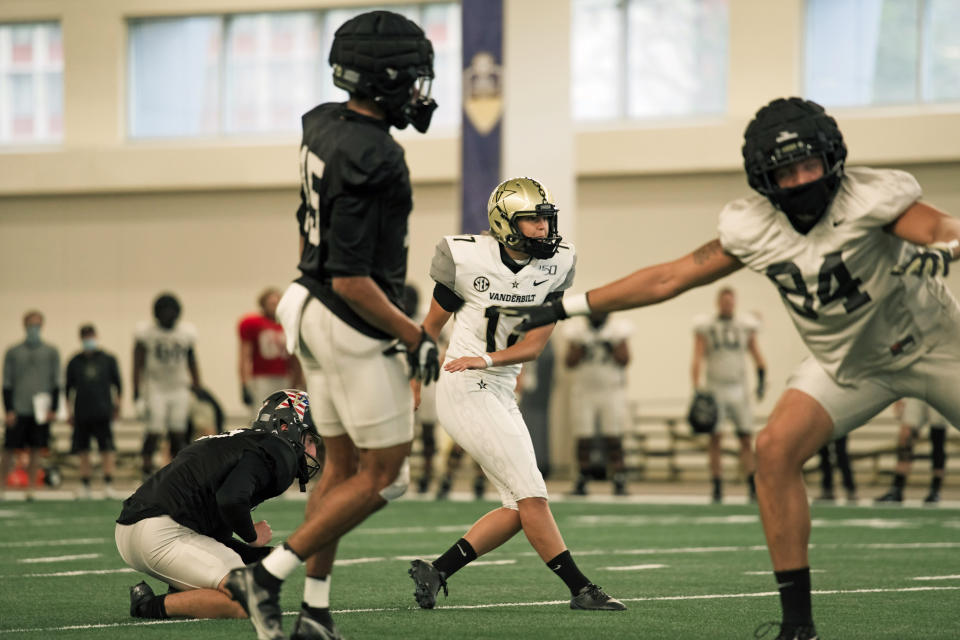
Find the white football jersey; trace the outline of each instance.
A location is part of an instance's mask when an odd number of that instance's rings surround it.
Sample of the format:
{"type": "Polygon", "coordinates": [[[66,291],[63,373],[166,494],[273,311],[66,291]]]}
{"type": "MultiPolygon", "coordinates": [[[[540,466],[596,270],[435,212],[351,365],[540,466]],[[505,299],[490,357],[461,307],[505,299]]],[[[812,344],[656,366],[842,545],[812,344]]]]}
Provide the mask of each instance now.
{"type": "MultiPolygon", "coordinates": [[[[486,313],[491,306],[531,306],[543,304],[551,292],[563,292],[572,285],[576,261],[574,245],[563,241],[554,257],[546,259],[533,258],[515,275],[500,258],[500,245],[494,237],[483,235],[444,236],[438,244],[430,271],[431,278],[454,292],[464,303],[454,316],[453,328],[445,359],[449,361],[464,356],[476,356],[504,349],[513,344],[511,334],[521,319],[486,313]]],[[[516,378],[521,368],[520,364],[489,368],[489,375],[516,378]]]]}
{"type": "Polygon", "coordinates": [[[160,327],[154,322],[138,323],[135,336],[136,342],[144,344],[146,353],[145,368],[145,382],[154,388],[167,389],[182,387],[190,384],[191,380],[189,372],[187,354],[195,346],[196,330],[190,323],[180,322],[172,329],[168,330],[160,327]]]}
{"type": "Polygon", "coordinates": [[[756,333],[759,325],[755,317],[751,315],[723,318],[714,314],[705,314],[696,318],[694,322],[694,330],[696,335],[703,337],[706,345],[705,354],[706,381],[708,386],[715,384],[728,384],[746,383],[745,357],[748,350],[749,341],[756,333]]]}
{"type": "Polygon", "coordinates": [[[785,306],[806,345],[826,372],[840,383],[848,383],[871,372],[899,370],[909,365],[932,347],[947,320],[943,310],[958,305],[940,278],[891,276],[890,270],[916,250],[914,246],[883,230],[921,197],[921,189],[913,176],[900,170],[848,169],[836,197],[822,219],[804,236],[793,229],[785,215],[760,194],[729,203],[719,215],[719,237],[723,248],[753,270],[769,277],[779,289],[785,306]]]}
{"type": "Polygon", "coordinates": [[[586,316],[575,318],[565,324],[565,334],[570,344],[578,344],[584,346],[584,356],[575,368],[571,369],[571,375],[575,377],[577,389],[594,390],[622,387],[626,384],[625,368],[613,360],[612,347],[629,339],[633,332],[633,328],[630,322],[615,315],[610,315],[605,323],[598,329],[594,327],[586,316]]]}

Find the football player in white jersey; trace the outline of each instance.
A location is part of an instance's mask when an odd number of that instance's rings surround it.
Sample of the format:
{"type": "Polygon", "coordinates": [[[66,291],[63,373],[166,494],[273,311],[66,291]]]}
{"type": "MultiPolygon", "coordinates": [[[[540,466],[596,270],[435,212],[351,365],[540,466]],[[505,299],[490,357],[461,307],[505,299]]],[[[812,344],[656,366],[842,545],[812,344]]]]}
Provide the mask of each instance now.
{"type": "Polygon", "coordinates": [[[144,322],[137,326],[133,359],[133,394],[135,403],[146,410],[147,424],[142,451],[144,479],[152,473],[154,456],[161,436],[167,432],[172,458],[186,445],[189,410],[192,399],[191,386],[200,388],[200,379],[195,350],[196,331],[192,324],[178,321],[181,311],[180,301],[172,294],[163,292],[154,302],[154,322],[144,322]]]}
{"type": "Polygon", "coordinates": [[[946,421],[934,410],[920,400],[913,398],[906,398],[896,403],[895,410],[901,423],[897,446],[897,463],[891,488],[876,500],[877,503],[888,503],[899,504],[903,502],[903,493],[913,460],[913,446],[923,426],[929,424],[931,451],[931,483],[929,491],[923,502],[927,505],[934,505],[940,501],[940,491],[945,474],[946,454],[946,421]]]}
{"type": "Polygon", "coordinates": [[[717,314],[699,316],[695,321],[693,359],[691,369],[694,389],[706,391],[714,395],[719,413],[716,427],[710,435],[708,451],[709,467],[713,484],[712,501],[719,504],[722,500],[721,435],[717,427],[728,419],[733,425],[740,444],[739,454],[741,468],[746,475],[750,501],[755,500],[754,461],[751,445],[753,418],[745,362],[746,353],[750,354],[756,367],[756,398],[762,400],[765,390],[765,361],[759,349],[756,338],[758,323],[754,315],[735,316],[736,300],[734,290],[723,286],[717,296],[717,314]],[[705,384],[701,380],[701,371],[705,367],[705,384]]]}
{"type": "Polygon", "coordinates": [[[573,393],[571,406],[574,428],[577,438],[576,450],[579,468],[579,474],[573,490],[573,495],[586,495],[596,437],[603,438],[604,465],[609,464],[612,471],[613,491],[615,495],[627,495],[623,450],[623,433],[629,419],[625,369],[630,359],[628,341],[633,328],[626,320],[604,314],[595,314],[567,326],[568,349],[564,362],[571,371],[573,393]]]}
{"type": "Polygon", "coordinates": [[[735,272],[745,266],[770,278],[781,294],[785,307],[812,354],[794,373],[756,442],[758,503],[783,607],[780,639],[803,640],[817,637],[811,612],[808,549],[811,517],[802,475],[802,464],[827,442],[860,426],[900,396],[922,398],[955,426],[960,420],[960,306],[940,278],[960,254],[960,221],[919,200],[922,192],[914,177],[900,170],[844,169],[846,147],[837,124],[819,105],[801,98],[777,99],[760,109],[745,131],[743,154],[749,183],[760,194],[733,201],[719,215],[719,238],[674,261],[645,268],[590,292],[537,307],[499,308],[500,317],[524,318],[518,330],[528,330],[574,315],[633,308],[661,302],[735,272]]]}
{"type": "Polygon", "coordinates": [[[572,283],[575,267],[575,248],[557,234],[557,210],[546,188],[534,179],[523,177],[506,180],[496,187],[488,200],[489,235],[446,236],[439,242],[429,273],[436,283],[424,329],[435,338],[452,315],[456,317],[437,389],[438,419],[450,436],[476,460],[499,492],[503,506],[483,515],[470,530],[434,562],[414,560],[409,573],[416,585],[415,597],[421,608],[433,608],[441,586],[446,594],[446,580],[466,564],[503,544],[522,529],[541,559],[570,588],[572,609],[623,610],[624,605],[601,590],[579,571],[564,543],[547,502],[547,489],[537,465],[532,441],[518,407],[514,391],[521,364],[537,358],[553,331],[553,324],[528,332],[520,341],[513,331],[519,320],[501,317],[490,309],[497,302],[535,305],[560,298],[572,283]]]}

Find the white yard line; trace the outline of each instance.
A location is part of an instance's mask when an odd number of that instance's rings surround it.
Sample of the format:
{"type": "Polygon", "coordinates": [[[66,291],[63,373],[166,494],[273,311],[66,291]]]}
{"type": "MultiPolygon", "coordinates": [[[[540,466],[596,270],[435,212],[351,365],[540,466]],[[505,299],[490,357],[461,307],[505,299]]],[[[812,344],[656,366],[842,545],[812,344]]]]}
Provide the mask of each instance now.
{"type": "Polygon", "coordinates": [[[669,565],[659,564],[643,564],[641,565],[615,566],[602,567],[602,570],[613,571],[624,571],[645,570],[652,569],[667,568],[669,565]]]}
{"type": "Polygon", "coordinates": [[[913,580],[920,581],[950,580],[955,580],[960,579],[960,574],[955,575],[931,576],[920,576],[912,578],[913,580]]]}
{"type": "Polygon", "coordinates": [[[90,554],[85,554],[69,555],[45,557],[25,558],[17,560],[18,563],[32,564],[33,563],[52,563],[56,562],[67,561],[91,559],[95,559],[101,557],[101,554],[97,553],[92,553],[90,554]]]}
{"type": "MultiPolygon", "coordinates": [[[[60,627],[0,629],[0,634],[29,633],[44,632],[49,633],[74,630],[118,628],[163,624],[178,624],[202,622],[198,620],[160,620],[109,624],[73,625],[60,627]]],[[[709,600],[772,597],[779,595],[774,591],[723,594],[709,594],[682,596],[654,596],[619,599],[625,602],[643,602],[709,600]]],[[[932,586],[926,587],[857,589],[839,590],[814,590],[812,595],[848,595],[882,593],[900,593],[960,590],[960,586],[932,586]]],[[[439,608],[454,610],[473,610],[477,609],[568,605],[569,600],[559,600],[528,602],[508,602],[471,605],[447,605],[439,608]]],[[[405,607],[367,608],[333,610],[334,614],[393,612],[417,609],[413,606],[405,607]]],[[[298,615],[298,611],[284,612],[285,616],[298,615]]]]}

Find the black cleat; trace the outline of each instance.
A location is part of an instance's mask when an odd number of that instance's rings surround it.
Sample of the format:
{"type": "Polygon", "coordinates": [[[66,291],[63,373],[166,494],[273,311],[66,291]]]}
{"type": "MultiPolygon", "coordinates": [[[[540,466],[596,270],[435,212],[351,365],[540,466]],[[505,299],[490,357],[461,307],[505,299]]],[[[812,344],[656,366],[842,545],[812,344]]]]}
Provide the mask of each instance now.
{"type": "Polygon", "coordinates": [[[301,609],[299,616],[296,620],[290,640],[345,640],[331,620],[328,622],[319,620],[309,615],[305,610],[301,609]]]}
{"type": "Polygon", "coordinates": [[[430,609],[435,607],[438,593],[442,587],[445,597],[448,595],[447,586],[443,574],[430,563],[422,560],[418,559],[411,561],[411,567],[408,571],[416,586],[414,597],[421,608],[430,609]]]}
{"type": "Polygon", "coordinates": [[[579,593],[570,600],[570,609],[617,611],[626,609],[622,602],[608,595],[597,585],[591,583],[581,589],[579,593]]]}
{"type": "Polygon", "coordinates": [[[824,489],[819,496],[815,498],[814,502],[821,503],[834,503],[836,500],[836,495],[832,489],[824,489]]]}
{"type": "Polygon", "coordinates": [[[891,488],[889,491],[875,500],[876,504],[881,504],[885,503],[890,504],[901,504],[903,501],[903,495],[902,491],[896,488],[891,488]]]}
{"type": "Polygon", "coordinates": [[[233,569],[229,574],[225,585],[235,599],[248,614],[250,621],[257,633],[258,640],[286,640],[282,627],[282,611],[279,604],[279,589],[272,590],[262,586],[254,579],[254,565],[249,565],[241,568],[233,569]]]}
{"type": "Polygon", "coordinates": [[[143,610],[144,605],[155,597],[155,593],[152,589],[145,581],[141,582],[130,588],[130,616],[138,618],[146,618],[148,617],[143,610]]]}
{"type": "Polygon", "coordinates": [[[475,478],[473,487],[474,491],[474,495],[476,500],[482,500],[484,497],[486,485],[485,477],[479,476],[475,478]]]}
{"type": "Polygon", "coordinates": [[[925,497],[923,501],[925,505],[934,505],[940,502],[940,492],[937,490],[931,489],[927,496],[925,497]]]}
{"type": "Polygon", "coordinates": [[[721,504],[723,499],[722,491],[715,489],[712,493],[711,498],[711,502],[714,504],[721,504]]]}
{"type": "Polygon", "coordinates": [[[444,500],[448,499],[452,484],[452,480],[449,478],[444,478],[441,482],[438,488],[435,499],[438,500],[444,500]]]}
{"type": "Polygon", "coordinates": [[[772,640],[820,640],[813,624],[800,626],[786,627],[777,622],[768,622],[760,625],[755,631],[754,637],[759,639],[765,637],[773,628],[779,628],[779,634],[772,640]]]}
{"type": "Polygon", "coordinates": [[[426,476],[423,476],[417,480],[417,494],[424,494],[428,492],[430,481],[430,477],[426,476]]]}

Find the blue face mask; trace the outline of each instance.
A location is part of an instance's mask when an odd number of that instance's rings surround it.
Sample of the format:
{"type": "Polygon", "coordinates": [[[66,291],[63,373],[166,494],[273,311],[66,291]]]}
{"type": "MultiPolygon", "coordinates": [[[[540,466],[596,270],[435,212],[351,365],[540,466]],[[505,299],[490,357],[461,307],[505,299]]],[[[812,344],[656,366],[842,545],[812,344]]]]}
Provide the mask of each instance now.
{"type": "Polygon", "coordinates": [[[30,325],[26,327],[26,339],[27,343],[32,344],[39,344],[40,342],[41,327],[38,325],[30,325]]]}
{"type": "Polygon", "coordinates": [[[97,349],[97,342],[96,338],[86,338],[82,340],[83,349],[87,351],[93,351],[97,349]]]}

